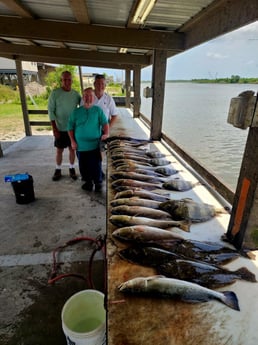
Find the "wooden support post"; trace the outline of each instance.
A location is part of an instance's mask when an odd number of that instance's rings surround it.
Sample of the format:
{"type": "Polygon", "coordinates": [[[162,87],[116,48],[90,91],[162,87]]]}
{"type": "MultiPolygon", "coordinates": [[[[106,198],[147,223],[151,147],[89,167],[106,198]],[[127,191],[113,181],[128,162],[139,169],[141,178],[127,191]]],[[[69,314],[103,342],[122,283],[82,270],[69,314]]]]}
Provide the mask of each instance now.
{"type": "Polygon", "coordinates": [[[151,131],[150,135],[152,140],[160,140],[161,138],[162,129],[163,109],[164,102],[165,86],[166,68],[167,52],[164,50],[154,50],[154,60],[152,77],[153,99],[152,105],[151,122],[151,131]]]}
{"type": "Polygon", "coordinates": [[[0,158],[4,157],[3,156],[3,150],[2,152],[1,142],[0,145],[0,158]]]}
{"type": "Polygon", "coordinates": [[[133,116],[135,117],[139,117],[140,111],[141,98],[140,95],[140,86],[141,78],[140,71],[140,67],[138,67],[134,69],[133,77],[133,81],[134,99],[134,105],[133,110],[134,108],[133,116]]]}
{"type": "Polygon", "coordinates": [[[258,175],[257,171],[258,157],[258,127],[251,127],[248,134],[246,146],[244,154],[236,191],[233,203],[233,207],[228,229],[226,234],[229,241],[238,249],[244,248],[257,249],[258,247],[258,175]]]}
{"type": "Polygon", "coordinates": [[[130,91],[131,87],[131,74],[129,69],[126,69],[125,78],[125,85],[126,93],[125,106],[128,108],[130,108],[130,99],[131,89],[130,91]]]}
{"type": "Polygon", "coordinates": [[[79,74],[80,83],[81,93],[82,96],[84,88],[83,83],[83,79],[81,66],[78,66],[79,74]]]}
{"type": "Polygon", "coordinates": [[[22,62],[19,60],[15,60],[16,65],[16,69],[18,78],[18,84],[20,96],[24,122],[25,132],[26,136],[31,136],[32,134],[31,127],[29,123],[29,118],[26,100],[26,97],[24,85],[22,67],[22,62]]]}

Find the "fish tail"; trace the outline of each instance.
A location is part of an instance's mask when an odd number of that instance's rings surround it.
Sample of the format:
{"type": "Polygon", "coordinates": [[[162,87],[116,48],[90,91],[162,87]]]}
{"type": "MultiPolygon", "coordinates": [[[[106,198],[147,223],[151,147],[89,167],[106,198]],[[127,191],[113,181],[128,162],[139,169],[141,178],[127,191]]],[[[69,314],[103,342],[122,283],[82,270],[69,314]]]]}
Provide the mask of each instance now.
{"type": "Polygon", "coordinates": [[[187,232],[190,232],[190,228],[191,222],[189,221],[182,221],[181,223],[180,221],[180,224],[179,228],[187,232]]]}
{"type": "Polygon", "coordinates": [[[221,301],[226,305],[231,308],[235,310],[240,311],[240,309],[238,301],[236,294],[232,291],[223,291],[222,293],[224,296],[221,301]]]}
{"type": "Polygon", "coordinates": [[[255,274],[254,274],[251,272],[245,267],[241,267],[240,269],[236,270],[235,274],[236,273],[239,274],[241,278],[241,279],[252,282],[257,282],[255,274]]]}

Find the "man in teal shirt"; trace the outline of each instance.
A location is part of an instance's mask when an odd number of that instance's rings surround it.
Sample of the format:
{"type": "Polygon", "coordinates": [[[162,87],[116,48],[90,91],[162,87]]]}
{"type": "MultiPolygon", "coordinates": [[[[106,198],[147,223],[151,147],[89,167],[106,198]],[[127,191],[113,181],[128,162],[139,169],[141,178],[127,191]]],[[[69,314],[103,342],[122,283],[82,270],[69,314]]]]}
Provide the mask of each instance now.
{"type": "Polygon", "coordinates": [[[55,172],[52,178],[54,181],[58,181],[61,177],[61,170],[63,155],[64,148],[68,147],[69,151],[69,160],[70,164],[69,169],[69,174],[72,179],[76,180],[77,178],[74,165],[75,159],[75,153],[71,146],[70,138],[67,132],[68,119],[72,111],[80,104],[81,98],[78,92],[71,88],[72,84],[72,77],[70,71],[64,71],[61,76],[61,87],[52,91],[49,98],[48,105],[48,112],[52,127],[55,140],[54,144],[56,148],[56,167],[55,172]]]}
{"type": "Polygon", "coordinates": [[[95,191],[100,191],[102,187],[102,166],[101,168],[102,161],[100,149],[100,142],[108,138],[109,132],[109,128],[108,121],[103,111],[100,107],[94,105],[94,92],[92,88],[86,88],[83,92],[83,98],[84,104],[73,111],[69,119],[68,126],[68,133],[70,137],[72,149],[76,150],[78,156],[80,173],[82,178],[85,182],[82,186],[82,189],[90,191],[93,189],[93,183],[95,186],[95,191]]]}

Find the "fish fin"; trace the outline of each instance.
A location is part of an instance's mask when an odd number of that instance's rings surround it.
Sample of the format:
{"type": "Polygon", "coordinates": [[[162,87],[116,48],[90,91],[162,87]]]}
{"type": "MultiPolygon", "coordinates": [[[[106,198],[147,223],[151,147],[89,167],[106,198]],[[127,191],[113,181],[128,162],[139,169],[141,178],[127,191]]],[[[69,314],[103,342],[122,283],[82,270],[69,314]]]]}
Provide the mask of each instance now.
{"type": "Polygon", "coordinates": [[[150,276],[145,280],[150,281],[156,279],[163,278],[167,277],[163,275],[153,275],[155,276],[150,276]]]}
{"type": "Polygon", "coordinates": [[[257,282],[255,274],[254,274],[251,272],[245,267],[242,267],[240,268],[233,273],[235,273],[239,274],[241,277],[241,279],[252,282],[257,282]]]}
{"type": "Polygon", "coordinates": [[[236,294],[232,291],[224,291],[221,293],[225,296],[224,297],[221,301],[222,302],[229,307],[235,310],[240,311],[240,309],[238,301],[236,294]]]}
{"type": "Polygon", "coordinates": [[[182,230],[183,230],[187,232],[191,232],[190,231],[191,222],[189,221],[182,221],[180,224],[179,228],[182,230]]]}

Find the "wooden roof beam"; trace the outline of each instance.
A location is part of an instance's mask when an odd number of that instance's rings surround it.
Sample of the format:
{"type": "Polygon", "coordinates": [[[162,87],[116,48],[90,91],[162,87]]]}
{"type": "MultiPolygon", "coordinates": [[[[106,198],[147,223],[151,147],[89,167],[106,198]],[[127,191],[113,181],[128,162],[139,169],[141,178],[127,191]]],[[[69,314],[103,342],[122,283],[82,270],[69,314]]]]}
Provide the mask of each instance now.
{"type": "Polygon", "coordinates": [[[184,34],[180,33],[157,31],[118,28],[103,26],[63,22],[58,22],[42,20],[26,19],[7,17],[2,17],[0,23],[0,36],[2,36],[40,40],[47,40],[78,43],[82,44],[111,46],[144,49],[150,49],[175,50],[179,52],[184,50],[184,34]],[[51,37],[48,35],[51,31],[51,37]]]}
{"type": "Polygon", "coordinates": [[[27,9],[20,1],[16,0],[1,0],[1,4],[2,3],[8,8],[12,11],[14,12],[19,16],[25,18],[35,18],[34,14],[27,9]]]}
{"type": "Polygon", "coordinates": [[[219,0],[213,3],[180,28],[179,31],[185,33],[185,49],[191,48],[197,45],[210,40],[221,35],[237,29],[243,26],[258,20],[258,0],[219,0]]]}
{"type": "Polygon", "coordinates": [[[69,60],[71,64],[77,64],[76,60],[77,61],[91,61],[97,63],[107,62],[114,65],[119,64],[134,65],[149,66],[151,57],[147,57],[142,55],[136,55],[113,53],[108,53],[92,51],[79,50],[75,49],[57,48],[47,48],[32,46],[26,46],[26,50],[24,49],[24,45],[0,43],[0,48],[1,54],[9,55],[12,59],[13,56],[17,57],[22,60],[26,58],[31,60],[29,61],[36,61],[53,62],[64,63],[61,61],[65,61],[69,60]]]}

